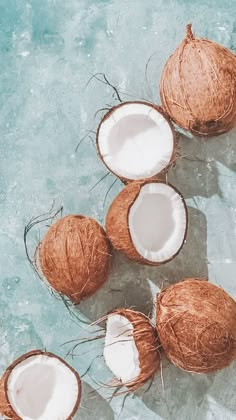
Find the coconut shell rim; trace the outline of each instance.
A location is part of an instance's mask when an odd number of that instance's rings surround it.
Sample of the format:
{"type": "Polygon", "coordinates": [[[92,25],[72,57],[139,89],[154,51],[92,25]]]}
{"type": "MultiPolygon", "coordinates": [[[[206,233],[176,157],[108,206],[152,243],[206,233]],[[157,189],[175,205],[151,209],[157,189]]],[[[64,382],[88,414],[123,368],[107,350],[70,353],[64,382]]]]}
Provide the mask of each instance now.
{"type": "Polygon", "coordinates": [[[107,112],[105,114],[102,118],[98,126],[96,134],[96,145],[99,157],[103,163],[111,173],[119,179],[125,184],[132,182],[137,182],[143,179],[151,179],[156,176],[162,173],[167,172],[170,166],[174,163],[176,154],[177,144],[177,137],[176,132],[171,119],[169,115],[162,106],[154,104],[154,103],[146,101],[140,101],[126,101],[114,106],[107,112]],[[149,177],[136,179],[128,178],[120,176],[113,171],[105,162],[103,158],[100,150],[99,141],[99,134],[101,126],[106,119],[108,119],[115,110],[127,104],[141,104],[146,105],[153,108],[163,116],[169,125],[171,129],[173,137],[173,148],[171,157],[168,163],[161,171],[156,174],[149,177]]]}
{"type": "Polygon", "coordinates": [[[78,387],[78,392],[77,399],[72,411],[66,420],[69,420],[74,416],[78,409],[81,401],[82,390],[82,386],[80,377],[77,371],[62,358],[54,353],[40,350],[32,350],[22,355],[16,359],[8,366],[3,375],[5,396],[7,402],[11,410],[15,416],[19,419],[20,419],[19,415],[17,414],[11,405],[11,404],[8,397],[8,380],[10,375],[16,366],[23,361],[33,356],[41,355],[45,355],[49,357],[55,358],[57,359],[69,369],[75,376],[77,381],[78,387]]]}
{"type": "Polygon", "coordinates": [[[110,316],[120,314],[120,311],[126,311],[136,313],[139,315],[140,315],[146,319],[154,328],[155,330],[155,325],[153,324],[151,320],[147,315],[140,311],[128,308],[125,308],[119,307],[115,309],[113,309],[107,313],[106,318],[108,318],[110,316]]]}
{"type": "MultiPolygon", "coordinates": [[[[127,211],[127,222],[128,222],[128,220],[130,209],[134,203],[138,196],[142,187],[143,186],[150,183],[160,183],[168,186],[174,190],[180,197],[183,203],[186,217],[186,223],[184,236],[181,245],[175,254],[168,259],[160,262],[156,262],[148,260],[141,256],[137,250],[132,240],[128,223],[127,224],[128,228],[128,233],[130,241],[133,247],[137,253],[140,257],[140,259],[139,260],[135,259],[136,262],[150,266],[160,266],[172,261],[174,258],[178,256],[184,245],[187,237],[188,229],[189,218],[188,215],[188,210],[187,205],[183,196],[179,190],[174,186],[172,184],[161,181],[150,179],[144,179],[146,180],[134,181],[131,182],[127,185],[132,185],[132,183],[137,183],[139,187],[139,189],[133,200],[133,202],[128,206],[127,211]]],[[[119,195],[123,190],[121,190],[121,191],[115,198],[111,204],[112,205],[119,195]]],[[[124,254],[126,253],[122,251],[118,251],[124,254]]],[[[123,187],[126,188],[127,186],[123,187]]],[[[109,208],[108,211],[109,213],[109,208]]]]}

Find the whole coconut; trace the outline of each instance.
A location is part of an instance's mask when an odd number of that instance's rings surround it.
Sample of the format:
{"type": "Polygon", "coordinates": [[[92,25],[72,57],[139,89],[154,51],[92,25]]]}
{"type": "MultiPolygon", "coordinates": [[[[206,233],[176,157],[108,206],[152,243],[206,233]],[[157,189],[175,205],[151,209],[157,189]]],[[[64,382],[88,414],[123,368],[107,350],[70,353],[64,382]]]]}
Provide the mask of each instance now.
{"type": "Polygon", "coordinates": [[[212,284],[205,280],[193,279],[187,279],[184,281],[173,285],[162,291],[157,297],[157,313],[156,324],[159,338],[166,355],[172,363],[186,371],[200,373],[207,373],[223,369],[236,359],[236,302],[222,289],[212,284]]]}
{"type": "Polygon", "coordinates": [[[199,39],[194,37],[191,28],[191,24],[188,24],[185,37],[180,45],[168,60],[162,73],[160,85],[160,93],[163,106],[166,111],[177,125],[193,133],[198,136],[212,136],[221,134],[227,132],[236,125],[236,56],[227,49],[216,43],[206,39],[199,39]]]}
{"type": "Polygon", "coordinates": [[[52,225],[39,245],[36,254],[36,264],[40,269],[52,287],[57,291],[69,297],[71,301],[77,304],[82,300],[94,294],[97,290],[107,279],[109,272],[110,259],[111,255],[110,250],[110,243],[103,228],[94,219],[80,215],[70,215],[62,218],[52,225]]]}

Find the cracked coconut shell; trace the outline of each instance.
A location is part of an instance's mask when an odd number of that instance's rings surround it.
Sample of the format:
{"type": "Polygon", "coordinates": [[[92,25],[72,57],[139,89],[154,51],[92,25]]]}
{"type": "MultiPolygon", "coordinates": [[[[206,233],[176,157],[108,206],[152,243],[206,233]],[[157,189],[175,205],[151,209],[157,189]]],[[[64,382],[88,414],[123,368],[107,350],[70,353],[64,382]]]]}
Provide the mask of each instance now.
{"type": "Polygon", "coordinates": [[[160,354],[158,350],[159,344],[157,334],[155,329],[147,316],[140,312],[128,309],[123,308],[117,309],[109,314],[108,317],[115,315],[119,315],[124,317],[132,324],[133,328],[133,338],[139,354],[139,359],[140,373],[137,378],[125,384],[129,390],[133,392],[143,386],[148,380],[153,378],[155,374],[160,368],[160,354]]]}
{"type": "Polygon", "coordinates": [[[157,295],[157,312],[156,325],[160,341],[167,357],[172,363],[186,371],[200,373],[207,373],[216,371],[227,367],[232,361],[236,359],[236,302],[222,289],[212,284],[205,280],[193,279],[188,279],[169,287],[157,295]]]}
{"type": "Polygon", "coordinates": [[[199,39],[194,36],[191,29],[191,24],[188,24],[185,37],[179,46],[168,60],[162,73],[160,85],[160,94],[162,103],[165,110],[176,124],[198,136],[214,136],[227,132],[236,125],[236,56],[227,49],[220,45],[207,39],[199,39]]]}
{"type": "Polygon", "coordinates": [[[76,304],[92,295],[101,287],[108,277],[110,264],[111,250],[109,241],[103,228],[94,219],[79,215],[70,215],[62,218],[51,226],[36,250],[36,263],[53,289],[69,297],[76,304]]]}

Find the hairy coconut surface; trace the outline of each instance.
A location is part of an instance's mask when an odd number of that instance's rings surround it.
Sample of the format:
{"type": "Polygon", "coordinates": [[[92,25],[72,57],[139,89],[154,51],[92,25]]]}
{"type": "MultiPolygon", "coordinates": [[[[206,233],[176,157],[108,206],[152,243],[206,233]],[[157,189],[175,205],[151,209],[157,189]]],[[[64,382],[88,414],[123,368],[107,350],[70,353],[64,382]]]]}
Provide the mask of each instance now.
{"type": "Polygon", "coordinates": [[[193,279],[186,279],[185,281],[172,285],[157,295],[157,313],[156,324],[159,337],[163,348],[169,360],[177,366],[187,371],[199,373],[207,373],[223,369],[236,359],[236,302],[222,289],[212,284],[205,280],[193,279]]]}
{"type": "Polygon", "coordinates": [[[111,253],[110,244],[105,232],[103,229],[94,219],[79,215],[70,215],[62,218],[50,227],[39,246],[36,253],[39,258],[40,269],[52,287],[59,292],[64,294],[77,304],[82,300],[92,295],[105,282],[108,277],[111,253]]]}
{"type": "Polygon", "coordinates": [[[134,310],[124,309],[118,309],[108,315],[107,320],[106,334],[104,352],[105,363],[119,380],[132,391],[138,389],[154,376],[160,366],[160,356],[158,350],[159,345],[156,332],[149,319],[143,314],[134,310]]]}
{"type": "Polygon", "coordinates": [[[161,182],[144,180],[132,182],[123,189],[113,201],[108,211],[106,221],[106,232],[114,248],[126,254],[128,258],[144,264],[159,265],[168,262],[178,254],[184,243],[187,231],[187,211],[185,203],[180,193],[172,186],[161,182]]]}
{"type": "Polygon", "coordinates": [[[21,356],[8,367],[0,381],[0,413],[7,418],[17,420],[23,419],[28,420],[44,420],[71,419],[78,409],[81,397],[81,382],[78,373],[61,358],[51,353],[35,350],[21,356]]]}
{"type": "Polygon", "coordinates": [[[202,39],[194,38],[190,24],[187,25],[186,36],[180,45],[168,60],[162,73],[160,85],[160,91],[161,99],[164,109],[179,126],[199,136],[212,136],[224,133],[236,126],[236,56],[227,49],[216,43],[206,39],[202,39]]]}
{"type": "Polygon", "coordinates": [[[110,171],[124,181],[135,180],[153,177],[168,167],[175,158],[176,138],[172,123],[161,107],[145,102],[136,101],[132,102],[125,102],[114,107],[105,115],[101,121],[97,131],[97,146],[100,157],[110,171]]]}

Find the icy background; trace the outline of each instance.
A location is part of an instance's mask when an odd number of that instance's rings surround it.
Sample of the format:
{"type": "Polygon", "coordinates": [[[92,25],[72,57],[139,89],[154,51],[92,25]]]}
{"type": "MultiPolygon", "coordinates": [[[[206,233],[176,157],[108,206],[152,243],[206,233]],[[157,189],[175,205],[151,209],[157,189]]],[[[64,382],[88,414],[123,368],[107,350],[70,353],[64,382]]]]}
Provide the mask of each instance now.
{"type": "MultiPolygon", "coordinates": [[[[95,131],[102,113],[94,119],[96,111],[116,102],[112,89],[95,79],[85,87],[92,74],[103,71],[109,80],[118,87],[123,100],[145,98],[159,103],[158,84],[163,65],[183,37],[186,23],[192,22],[194,31],[200,36],[209,37],[236,51],[236,0],[69,0],[0,0],[0,158],[0,238],[0,343],[0,367],[1,373],[19,355],[34,348],[45,348],[64,357],[71,346],[60,346],[66,341],[91,335],[92,330],[69,315],[62,302],[51,295],[32,270],[25,256],[23,237],[24,228],[31,218],[63,205],[65,214],[80,213],[92,216],[103,222],[108,205],[122,187],[117,181],[104,199],[115,178],[110,174],[94,189],[89,191],[107,172],[99,160],[93,145],[94,133],[83,141],[76,152],[76,146],[89,129],[95,131]],[[148,84],[145,77],[145,65],[153,53],[147,72],[148,84]]],[[[179,150],[182,157],[168,177],[184,195],[189,207],[190,226],[187,243],[181,254],[172,262],[161,268],[142,267],[119,256],[114,256],[113,271],[106,286],[92,298],[80,305],[80,311],[86,319],[93,321],[111,309],[120,306],[134,306],[148,314],[152,308],[153,297],[160,286],[191,276],[209,276],[210,281],[223,287],[236,299],[236,188],[236,132],[206,141],[179,135],[179,150]]],[[[109,404],[108,399],[110,392],[95,383],[108,382],[111,378],[101,357],[95,360],[90,370],[83,378],[83,400],[77,418],[93,420],[127,419],[232,420],[236,415],[236,364],[218,374],[204,375],[192,375],[179,370],[164,360],[163,376],[165,387],[163,391],[159,374],[148,393],[141,392],[126,398],[122,412],[123,397],[116,398],[109,404]]],[[[78,357],[67,359],[82,375],[97,355],[101,355],[103,343],[94,343],[77,348],[78,357]]],[[[45,226],[32,229],[29,239],[31,251],[45,226]]]]}

